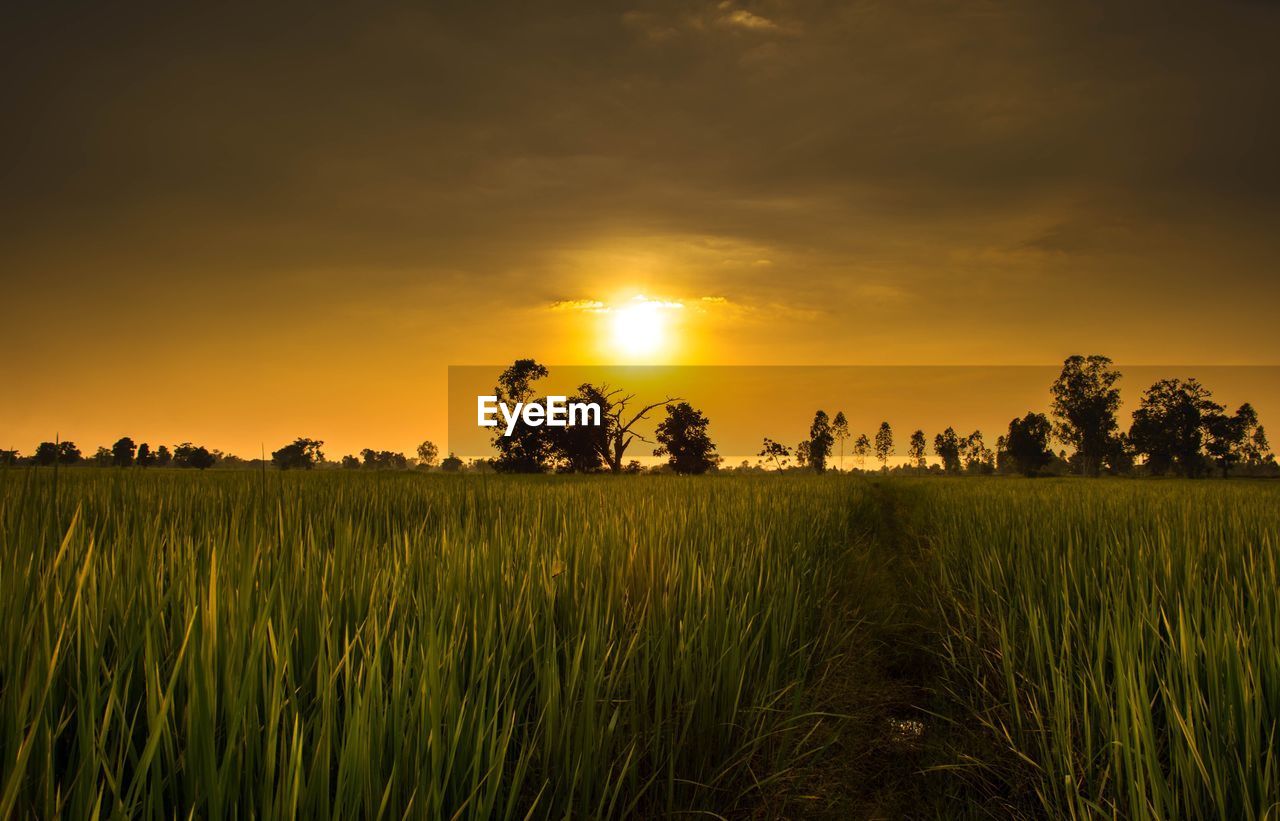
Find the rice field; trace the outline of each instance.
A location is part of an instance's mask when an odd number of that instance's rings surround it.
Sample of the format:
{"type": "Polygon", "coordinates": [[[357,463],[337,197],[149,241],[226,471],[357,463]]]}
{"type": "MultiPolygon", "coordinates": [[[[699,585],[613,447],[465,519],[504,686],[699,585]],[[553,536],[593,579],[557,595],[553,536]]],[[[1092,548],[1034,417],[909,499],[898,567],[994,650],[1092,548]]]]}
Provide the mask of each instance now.
{"type": "Polygon", "coordinates": [[[852,539],[853,484],[815,480],[777,494],[777,483],[407,475],[85,470],[62,471],[55,501],[52,473],[18,470],[5,475],[0,509],[0,817],[344,817],[428,818],[621,817],[735,804],[804,743],[804,682],[826,630],[818,617],[852,539]]]}
{"type": "Polygon", "coordinates": [[[82,469],[7,471],[0,485],[0,817],[517,818],[711,816],[771,818],[760,797],[816,760],[849,747],[824,746],[821,689],[849,636],[862,631],[864,646],[911,641],[934,660],[919,691],[932,693],[921,774],[957,773],[971,799],[917,805],[921,817],[990,813],[1075,818],[1276,818],[1280,792],[1280,484],[984,479],[861,480],[848,477],[456,477],[407,473],[276,473],[82,469]],[[894,618],[919,630],[879,633],[874,611],[903,608],[894,618]],[[913,551],[891,585],[873,570],[913,551]]]}

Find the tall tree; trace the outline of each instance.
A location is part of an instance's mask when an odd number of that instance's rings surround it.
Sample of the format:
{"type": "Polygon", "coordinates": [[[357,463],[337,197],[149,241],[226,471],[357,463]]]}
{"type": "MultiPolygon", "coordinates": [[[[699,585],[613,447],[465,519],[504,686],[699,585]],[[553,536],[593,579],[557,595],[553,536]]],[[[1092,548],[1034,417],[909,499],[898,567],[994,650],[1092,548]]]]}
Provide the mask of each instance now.
{"type": "Polygon", "coordinates": [[[18,449],[0,449],[0,465],[7,466],[13,466],[17,464],[22,457],[18,449]]]}
{"type": "Polygon", "coordinates": [[[811,425],[810,433],[809,464],[816,472],[821,473],[825,471],[827,461],[831,453],[833,438],[829,418],[823,410],[818,410],[811,425]]]}
{"type": "Polygon", "coordinates": [[[839,447],[839,470],[843,472],[843,461],[844,441],[851,437],[850,431],[847,419],[843,411],[838,411],[832,423],[832,434],[839,447]]]}
{"type": "Polygon", "coordinates": [[[1056,433],[1061,441],[1074,447],[1079,455],[1083,473],[1089,476],[1097,476],[1108,453],[1113,447],[1118,424],[1116,416],[1120,404],[1119,391],[1114,386],[1121,376],[1108,357],[1097,355],[1084,356],[1074,355],[1065,360],[1060,374],[1051,387],[1053,417],[1057,420],[1056,433]]]}
{"type": "Polygon", "coordinates": [[[657,426],[655,434],[658,445],[653,452],[655,456],[668,456],[668,463],[675,472],[681,474],[702,474],[713,468],[719,460],[715,453],[716,447],[708,435],[709,420],[699,411],[686,402],[666,405],[667,417],[657,426]]]}
{"type": "Polygon", "coordinates": [[[923,430],[917,429],[910,437],[908,453],[910,459],[915,468],[925,468],[927,463],[926,451],[927,449],[927,441],[923,430]]]}
{"type": "Polygon", "coordinates": [[[156,456],[152,453],[148,444],[144,442],[139,445],[135,459],[136,464],[140,467],[146,468],[154,465],[156,461],[156,456]]]}
{"type": "Polygon", "coordinates": [[[940,460],[945,471],[949,473],[959,473],[961,469],[961,441],[954,429],[949,426],[941,433],[935,436],[933,445],[935,454],[940,460]]]}
{"type": "Polygon", "coordinates": [[[1258,465],[1274,459],[1263,425],[1258,425],[1251,435],[1249,449],[1247,455],[1247,460],[1250,465],[1258,465]]]}
{"type": "Polygon", "coordinates": [[[1172,471],[1187,477],[1197,477],[1205,472],[1208,465],[1202,451],[1211,421],[1222,413],[1223,407],[1212,401],[1210,392],[1196,380],[1163,379],[1155,383],[1145,391],[1138,408],[1134,413],[1129,437],[1135,451],[1145,457],[1148,470],[1157,475],[1172,471]]]}
{"type": "Polygon", "coordinates": [[[805,440],[797,444],[794,451],[797,465],[802,468],[807,467],[809,463],[811,444],[810,440],[805,440]]]}
{"type": "Polygon", "coordinates": [[[437,461],[439,451],[436,445],[432,442],[428,440],[422,442],[417,449],[417,454],[420,464],[424,467],[429,468],[434,467],[437,461]]]}
{"type": "Polygon", "coordinates": [[[1004,448],[1013,464],[1014,469],[1026,476],[1033,476],[1052,461],[1053,455],[1049,447],[1052,430],[1051,421],[1043,414],[1029,412],[1022,419],[1014,418],[1009,424],[1008,433],[1003,442],[1004,448]]]}
{"type": "Polygon", "coordinates": [[[157,448],[156,455],[156,465],[159,467],[165,467],[169,466],[172,460],[172,455],[169,450],[165,445],[161,445],[157,448]]]}
{"type": "Polygon", "coordinates": [[[116,441],[112,447],[112,465],[119,467],[127,467],[133,464],[134,460],[135,444],[131,438],[126,436],[116,441]]]}
{"type": "MultiPolygon", "coordinates": [[[[549,468],[552,457],[552,435],[548,433],[549,427],[527,425],[521,420],[516,423],[509,436],[505,435],[505,430],[500,426],[494,431],[493,444],[499,455],[495,461],[495,466],[500,472],[517,473],[542,473],[549,468]]],[[[535,400],[534,382],[549,375],[547,368],[532,359],[519,359],[499,375],[495,393],[500,403],[505,403],[513,409],[520,403],[527,404],[535,400]]]]}
{"type": "Polygon", "coordinates": [[[887,470],[887,460],[894,452],[894,441],[891,426],[887,421],[883,421],[878,430],[875,439],[875,451],[877,459],[882,462],[882,470],[887,470]]]}
{"type": "Polygon", "coordinates": [[[871,441],[866,434],[860,434],[856,440],[853,448],[853,452],[858,461],[859,469],[864,469],[866,458],[871,455],[872,451],[871,441]]]}

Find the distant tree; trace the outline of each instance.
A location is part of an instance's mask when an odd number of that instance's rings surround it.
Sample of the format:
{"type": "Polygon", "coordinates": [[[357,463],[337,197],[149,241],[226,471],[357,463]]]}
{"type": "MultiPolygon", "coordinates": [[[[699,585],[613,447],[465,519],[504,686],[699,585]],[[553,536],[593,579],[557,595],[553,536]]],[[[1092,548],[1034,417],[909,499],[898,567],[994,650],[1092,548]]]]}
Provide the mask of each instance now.
{"type": "Polygon", "coordinates": [[[1212,420],[1223,412],[1223,407],[1212,401],[1210,392],[1196,380],[1163,379],[1155,383],[1145,391],[1138,408],[1134,413],[1129,438],[1136,452],[1145,457],[1148,470],[1157,475],[1172,471],[1187,477],[1202,476],[1208,465],[1202,451],[1212,420]]]}
{"type": "Polygon", "coordinates": [[[763,441],[762,449],[757,455],[773,461],[777,470],[781,471],[786,466],[792,451],[785,445],[765,437],[763,441]]]}
{"type": "Polygon", "coordinates": [[[74,442],[64,441],[59,443],[43,442],[39,444],[32,458],[32,464],[43,466],[76,464],[81,458],[81,451],[75,446],[74,442]]]}
{"type": "Polygon", "coordinates": [[[832,423],[832,434],[835,440],[839,445],[839,470],[843,472],[843,461],[844,443],[851,435],[847,419],[843,411],[838,411],[832,423]]]}
{"type": "Polygon", "coordinates": [[[804,440],[795,447],[794,453],[797,465],[802,468],[808,466],[810,458],[811,444],[810,440],[804,440]]]}
{"type": "Polygon", "coordinates": [[[460,471],[463,465],[463,461],[452,452],[441,463],[441,468],[442,472],[451,473],[456,473],[460,471]]]}
{"type": "Polygon", "coordinates": [[[364,468],[379,470],[402,470],[408,468],[408,459],[403,453],[388,451],[377,451],[367,448],[361,451],[361,456],[364,468]]]}
{"type": "Polygon", "coordinates": [[[623,469],[623,473],[629,475],[638,475],[644,472],[643,465],[637,460],[631,459],[623,469]]]}
{"type": "MultiPolygon", "coordinates": [[[[1220,470],[1225,479],[1236,464],[1256,462],[1254,437],[1259,429],[1257,413],[1250,404],[1246,403],[1239,407],[1235,414],[1229,416],[1222,412],[1213,413],[1207,418],[1205,428],[1207,436],[1204,449],[1220,470]]],[[[1262,438],[1265,444],[1265,433],[1262,438]]]]}
{"type": "Polygon", "coordinates": [[[351,469],[358,469],[361,465],[361,459],[354,455],[349,454],[342,457],[340,463],[341,468],[350,470],[351,469]]]}
{"type": "Polygon", "coordinates": [[[213,466],[216,462],[216,458],[209,450],[202,446],[196,446],[189,442],[185,442],[174,447],[173,463],[176,467],[203,470],[213,466]]]}
{"type": "Polygon", "coordinates": [[[167,447],[161,444],[157,449],[156,454],[156,465],[159,467],[165,467],[169,466],[172,460],[172,455],[167,447]]]}
{"type": "Polygon", "coordinates": [[[816,472],[821,473],[825,471],[827,462],[830,455],[833,443],[833,437],[828,416],[823,410],[818,410],[811,425],[809,440],[810,444],[808,456],[809,466],[816,472]]]}
{"type": "Polygon", "coordinates": [[[430,468],[435,466],[437,461],[439,452],[437,446],[428,440],[421,443],[417,449],[417,455],[420,463],[423,467],[430,468]]]}
{"type": "Polygon", "coordinates": [[[324,455],[321,449],[323,441],[300,437],[292,443],[272,452],[272,463],[282,470],[295,469],[303,469],[308,470],[324,460],[324,455]]]}
{"type": "Polygon", "coordinates": [[[157,462],[157,457],[152,453],[148,444],[144,442],[138,446],[135,462],[139,466],[145,468],[153,466],[157,462]]]}
{"type": "Polygon", "coordinates": [[[976,430],[967,437],[961,441],[961,452],[965,470],[974,473],[989,473],[994,471],[995,465],[995,455],[985,444],[983,436],[980,430],[976,430]]]}
{"type": "Polygon", "coordinates": [[[854,455],[858,459],[859,469],[865,468],[865,460],[872,452],[872,447],[871,442],[866,434],[860,434],[856,440],[853,450],[854,455]]]}
{"type": "Polygon", "coordinates": [[[709,420],[699,411],[685,401],[665,406],[667,416],[656,428],[655,435],[658,445],[653,452],[655,456],[668,456],[668,463],[674,472],[681,474],[702,474],[713,468],[720,459],[715,453],[716,447],[708,435],[709,420]]]}
{"type": "Polygon", "coordinates": [[[874,447],[877,459],[882,462],[882,470],[887,470],[887,460],[894,452],[894,441],[891,426],[886,420],[880,426],[876,434],[874,447]]]}
{"type": "Polygon", "coordinates": [[[953,428],[949,427],[935,437],[933,445],[935,454],[941,461],[944,470],[949,473],[959,473],[961,469],[961,441],[953,428]]]}
{"type": "Polygon", "coordinates": [[[908,455],[914,467],[919,468],[925,468],[927,463],[926,451],[927,447],[927,441],[924,432],[918,429],[911,435],[909,444],[908,455]]]}
{"type": "Polygon", "coordinates": [[[1075,355],[1065,360],[1061,373],[1051,387],[1052,412],[1057,422],[1056,430],[1058,438],[1065,443],[1074,446],[1079,454],[1082,471],[1087,476],[1098,476],[1107,453],[1115,446],[1113,442],[1118,426],[1116,415],[1120,404],[1119,391],[1114,386],[1122,375],[1113,369],[1111,359],[1100,355],[1083,356],[1075,355]]]}
{"type": "Polygon", "coordinates": [[[131,438],[126,436],[116,441],[112,447],[112,462],[113,466],[122,467],[127,467],[133,464],[134,460],[135,443],[131,438]]]}
{"type": "Polygon", "coordinates": [[[1263,464],[1274,459],[1263,425],[1258,425],[1252,434],[1246,457],[1248,464],[1253,465],[1263,464]]]}
{"type": "Polygon", "coordinates": [[[1054,459],[1049,445],[1052,434],[1052,425],[1049,419],[1043,414],[1029,412],[1022,419],[1014,418],[1009,424],[1008,434],[1002,442],[1015,470],[1027,476],[1034,476],[1054,459]]]}
{"type": "Polygon", "coordinates": [[[113,462],[113,455],[110,449],[104,446],[98,446],[92,458],[94,465],[98,467],[110,467],[113,462]]]}
{"type": "Polygon", "coordinates": [[[0,465],[7,466],[13,466],[17,464],[21,458],[19,450],[15,449],[2,449],[0,452],[0,465]]]}

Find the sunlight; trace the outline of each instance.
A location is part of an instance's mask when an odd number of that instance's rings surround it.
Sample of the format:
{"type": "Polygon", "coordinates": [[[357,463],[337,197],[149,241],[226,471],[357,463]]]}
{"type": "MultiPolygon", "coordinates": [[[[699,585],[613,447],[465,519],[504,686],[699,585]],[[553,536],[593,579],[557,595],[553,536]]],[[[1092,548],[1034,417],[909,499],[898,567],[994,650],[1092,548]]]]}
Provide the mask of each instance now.
{"type": "Polygon", "coordinates": [[[662,351],[668,343],[669,333],[667,315],[669,311],[683,307],[680,303],[662,302],[637,295],[628,303],[611,309],[608,314],[613,346],[618,352],[631,357],[651,356],[662,351]]]}

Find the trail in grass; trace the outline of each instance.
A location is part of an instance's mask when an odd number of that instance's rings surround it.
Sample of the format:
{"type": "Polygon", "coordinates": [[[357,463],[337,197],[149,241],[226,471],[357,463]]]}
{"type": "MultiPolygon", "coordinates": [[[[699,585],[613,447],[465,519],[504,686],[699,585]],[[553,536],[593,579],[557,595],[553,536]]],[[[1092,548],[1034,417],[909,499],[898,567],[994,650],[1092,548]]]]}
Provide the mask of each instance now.
{"type": "Polygon", "coordinates": [[[849,571],[832,617],[847,628],[844,640],[829,653],[816,685],[814,709],[840,717],[824,720],[815,736],[815,743],[827,745],[821,752],[799,765],[770,792],[752,815],[757,818],[870,819],[986,817],[1001,812],[990,805],[994,802],[955,768],[972,744],[940,689],[938,660],[932,650],[938,630],[933,561],[923,540],[911,531],[906,507],[911,501],[893,482],[872,482],[860,515],[863,533],[851,556],[849,571]]]}

